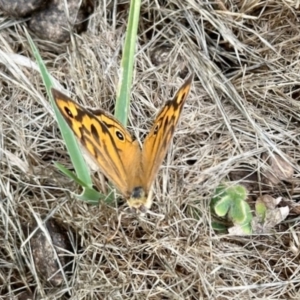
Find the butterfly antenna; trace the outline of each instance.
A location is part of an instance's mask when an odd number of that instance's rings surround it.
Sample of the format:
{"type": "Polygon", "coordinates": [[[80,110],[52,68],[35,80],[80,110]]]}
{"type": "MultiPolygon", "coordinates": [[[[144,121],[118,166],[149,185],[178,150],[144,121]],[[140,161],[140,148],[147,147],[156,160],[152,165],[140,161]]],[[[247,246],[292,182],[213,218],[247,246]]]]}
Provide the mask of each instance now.
{"type": "Polygon", "coordinates": [[[112,241],[115,237],[120,227],[121,221],[122,216],[126,213],[122,212],[121,212],[118,217],[118,225],[113,235],[106,240],[108,242],[112,241]]]}

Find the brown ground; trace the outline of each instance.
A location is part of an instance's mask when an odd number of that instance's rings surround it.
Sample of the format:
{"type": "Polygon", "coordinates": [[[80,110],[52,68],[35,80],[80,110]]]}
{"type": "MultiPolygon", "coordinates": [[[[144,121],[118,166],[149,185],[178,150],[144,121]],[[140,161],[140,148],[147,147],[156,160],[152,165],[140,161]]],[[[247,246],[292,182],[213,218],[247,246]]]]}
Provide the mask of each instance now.
{"type": "MultiPolygon", "coordinates": [[[[34,61],[21,24],[0,16],[0,159],[0,294],[10,299],[29,288],[38,299],[126,299],[300,299],[299,238],[300,228],[297,210],[292,210],[287,220],[274,228],[273,234],[242,236],[220,235],[212,230],[209,202],[216,187],[234,171],[246,169],[261,175],[263,153],[275,153],[287,159],[294,168],[294,177],[273,187],[269,186],[252,191],[254,198],[266,192],[275,197],[282,196],[292,203],[299,201],[300,117],[300,65],[299,58],[300,48],[299,1],[217,1],[213,4],[206,1],[144,1],[141,12],[129,127],[135,135],[141,138],[150,127],[156,113],[166,100],[171,98],[183,82],[182,77],[191,72],[195,72],[195,79],[172,144],[154,184],[152,213],[141,219],[126,213],[119,218],[126,205],[121,204],[92,206],[75,199],[70,192],[79,192],[78,187],[58,171],[53,164],[53,160],[72,168],[39,74],[30,67],[20,64],[20,57],[10,55],[16,53],[34,61]],[[44,221],[51,216],[70,234],[74,263],[60,286],[54,288],[37,272],[25,230],[25,225],[44,221]],[[166,44],[171,52],[167,63],[156,66],[150,61],[154,50],[166,44]],[[107,241],[115,233],[115,238],[107,241]]],[[[38,39],[34,40],[52,76],[68,90],[74,99],[82,98],[84,105],[102,108],[113,112],[122,47],[128,11],[119,6],[115,14],[111,7],[106,13],[102,4],[96,6],[87,31],[69,43],[57,45],[38,39]]]]}

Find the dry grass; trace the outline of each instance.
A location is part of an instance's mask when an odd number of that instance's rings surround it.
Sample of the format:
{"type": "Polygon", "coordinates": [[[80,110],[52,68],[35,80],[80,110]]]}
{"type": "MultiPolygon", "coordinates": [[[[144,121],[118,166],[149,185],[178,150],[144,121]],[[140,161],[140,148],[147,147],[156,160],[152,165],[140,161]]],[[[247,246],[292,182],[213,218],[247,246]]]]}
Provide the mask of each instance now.
{"type": "MultiPolygon", "coordinates": [[[[294,1],[216,1],[214,6],[210,2],[188,1],[164,1],[165,5],[158,6],[158,1],[143,1],[135,75],[132,93],[130,128],[140,139],[150,126],[154,116],[165,100],[170,98],[183,81],[175,73],[181,68],[177,59],[179,55],[196,77],[171,148],[155,182],[153,213],[142,219],[128,214],[120,215],[126,206],[119,203],[113,206],[103,204],[93,207],[70,197],[69,190],[76,191],[77,187],[62,175],[53,165],[53,161],[58,161],[71,168],[70,162],[45,94],[40,75],[36,71],[15,63],[16,57],[3,54],[16,53],[32,58],[21,24],[0,17],[1,30],[0,37],[0,106],[0,156],[1,160],[0,189],[0,294],[10,299],[28,288],[35,292],[37,299],[124,299],[300,299],[299,236],[299,220],[291,214],[290,221],[275,227],[274,234],[242,237],[218,235],[212,230],[209,203],[214,189],[232,171],[245,166],[254,171],[260,171],[262,152],[276,153],[286,158],[294,168],[295,174],[291,181],[275,189],[269,188],[268,193],[277,196],[284,196],[295,202],[299,201],[300,184],[299,177],[300,143],[299,118],[300,68],[299,55],[300,33],[298,4],[294,1]],[[71,273],[60,287],[52,287],[35,271],[29,243],[23,231],[24,225],[50,217],[61,223],[71,237],[74,260],[71,273]],[[156,68],[151,62],[150,55],[155,47],[166,42],[173,47],[170,63],[156,68]],[[117,231],[113,240],[106,241],[117,231]],[[194,218],[195,212],[200,213],[200,217],[194,218]]],[[[126,10],[106,14],[102,5],[96,8],[86,33],[75,37],[76,44],[57,45],[34,39],[52,75],[71,92],[74,98],[80,97],[86,105],[113,111],[120,60],[120,52],[125,30],[126,10]]]]}

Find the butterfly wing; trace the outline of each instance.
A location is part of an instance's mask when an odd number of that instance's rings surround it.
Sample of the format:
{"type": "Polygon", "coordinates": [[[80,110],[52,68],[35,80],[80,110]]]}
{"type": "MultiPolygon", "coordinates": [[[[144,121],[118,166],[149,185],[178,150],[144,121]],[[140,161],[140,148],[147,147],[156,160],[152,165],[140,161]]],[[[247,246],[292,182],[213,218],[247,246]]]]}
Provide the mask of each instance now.
{"type": "Polygon", "coordinates": [[[151,186],[161,164],[165,156],[171,141],[183,107],[189,92],[193,78],[193,73],[186,81],[178,91],[173,99],[167,102],[161,110],[156,118],[152,127],[144,142],[142,153],[142,162],[144,185],[143,183],[144,190],[148,192],[151,186]]]}
{"type": "Polygon", "coordinates": [[[129,197],[135,184],[140,181],[141,167],[141,151],[138,142],[132,138],[129,132],[125,129],[123,125],[112,116],[101,110],[88,110],[81,106],[59,91],[52,89],[52,93],[55,100],[56,104],[62,115],[80,142],[90,155],[96,162],[100,169],[104,174],[116,187],[125,197],[129,197]]]}

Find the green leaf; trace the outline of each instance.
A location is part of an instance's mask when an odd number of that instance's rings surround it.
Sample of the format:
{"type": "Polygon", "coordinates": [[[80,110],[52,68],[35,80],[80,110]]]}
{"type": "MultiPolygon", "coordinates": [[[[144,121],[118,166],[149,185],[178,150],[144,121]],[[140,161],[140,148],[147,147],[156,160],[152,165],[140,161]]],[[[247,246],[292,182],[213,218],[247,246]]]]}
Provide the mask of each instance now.
{"type": "Polygon", "coordinates": [[[234,185],[236,186],[232,186],[227,189],[227,194],[232,198],[230,199],[238,201],[242,201],[246,200],[248,193],[246,188],[242,185],[234,185]]]}
{"type": "Polygon", "coordinates": [[[252,233],[252,228],[251,223],[246,223],[246,224],[241,226],[242,231],[246,234],[248,235],[252,233]]]}
{"type": "Polygon", "coordinates": [[[212,223],[211,224],[213,229],[220,232],[220,233],[224,233],[227,232],[227,227],[223,224],[216,221],[212,221],[212,223]]]}
{"type": "Polygon", "coordinates": [[[252,216],[250,208],[247,202],[243,201],[237,201],[237,200],[233,202],[232,203],[229,213],[229,216],[232,220],[234,224],[245,225],[243,224],[247,224],[252,221],[252,216]]]}
{"type": "Polygon", "coordinates": [[[232,203],[231,204],[231,200],[229,196],[225,196],[217,202],[214,207],[215,212],[218,216],[222,217],[226,215],[227,214],[230,207],[232,203]]]}
{"type": "Polygon", "coordinates": [[[223,217],[228,213],[228,218],[235,226],[228,230],[234,234],[238,234],[243,233],[248,234],[252,232],[251,222],[253,217],[251,212],[250,207],[246,201],[248,193],[247,189],[241,185],[228,185],[231,183],[219,185],[216,190],[213,198],[211,202],[211,206],[213,210],[219,217],[223,217]]]}
{"type": "Polygon", "coordinates": [[[227,190],[226,186],[222,185],[219,185],[216,189],[213,197],[210,203],[211,207],[214,208],[215,204],[223,198],[226,194],[226,188],[227,190]]]}
{"type": "Polygon", "coordinates": [[[262,222],[264,221],[266,216],[267,208],[264,202],[258,199],[257,200],[255,204],[255,209],[257,217],[259,217],[260,221],[262,222]]]}

